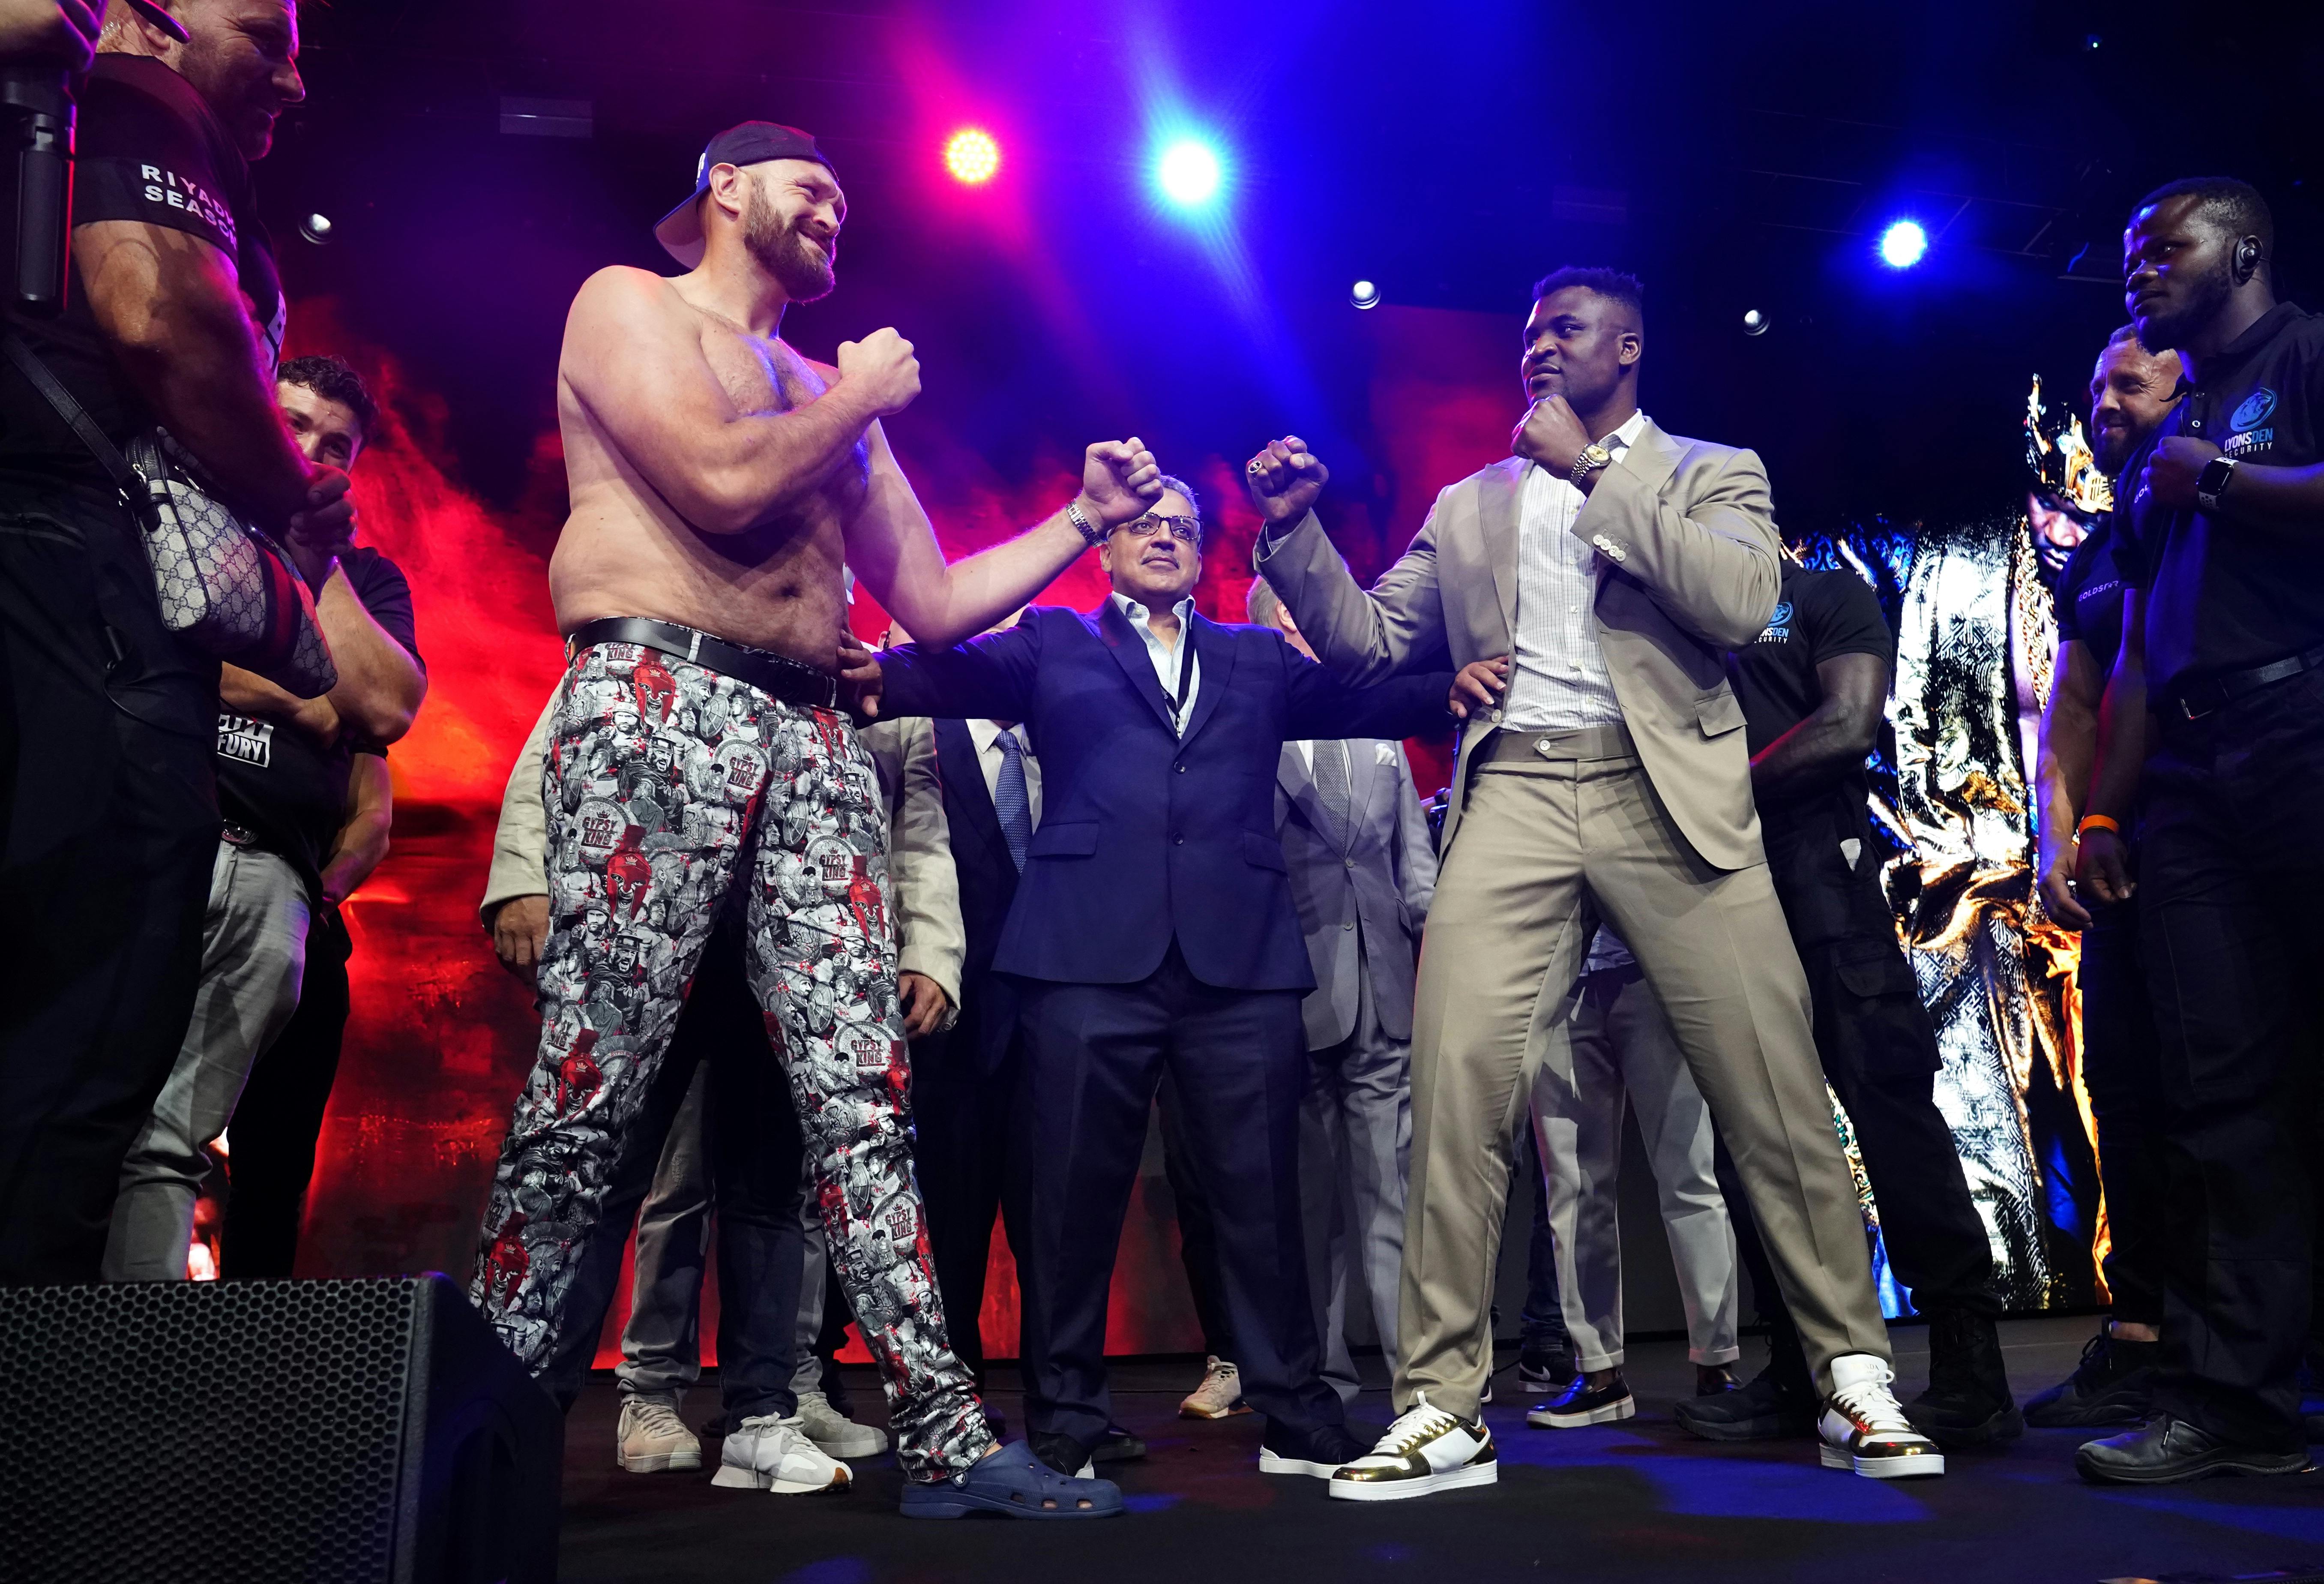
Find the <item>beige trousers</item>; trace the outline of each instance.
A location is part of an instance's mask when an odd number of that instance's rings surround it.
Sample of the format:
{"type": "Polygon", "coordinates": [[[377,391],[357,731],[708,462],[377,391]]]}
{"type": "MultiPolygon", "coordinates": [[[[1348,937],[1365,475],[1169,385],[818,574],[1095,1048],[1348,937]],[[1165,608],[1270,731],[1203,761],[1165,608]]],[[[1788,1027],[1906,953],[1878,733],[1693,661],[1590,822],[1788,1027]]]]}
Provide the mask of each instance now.
{"type": "Polygon", "coordinates": [[[1597,727],[1536,740],[1508,733],[1488,739],[1427,921],[1417,988],[1413,1049],[1413,1125],[1395,1403],[1401,1413],[1424,1391],[1433,1404],[1471,1417],[1490,1365],[1489,1303],[1518,1129],[1544,1059],[1563,1067],[1570,990],[1599,922],[1610,922],[1641,964],[1734,1160],[1821,1389],[1830,1391],[1830,1360],[1845,1353],[1890,1357],[1854,1187],[1842,1155],[1812,1035],[1807,986],[1766,865],[1726,872],[1702,862],[1666,816],[1621,727],[1597,727]]]}

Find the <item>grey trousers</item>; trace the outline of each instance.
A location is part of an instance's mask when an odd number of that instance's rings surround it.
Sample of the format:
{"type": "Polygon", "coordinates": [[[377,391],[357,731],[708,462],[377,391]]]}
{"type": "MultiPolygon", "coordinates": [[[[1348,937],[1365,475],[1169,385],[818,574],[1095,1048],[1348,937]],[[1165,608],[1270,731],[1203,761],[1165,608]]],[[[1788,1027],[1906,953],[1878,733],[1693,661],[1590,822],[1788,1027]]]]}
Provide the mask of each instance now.
{"type": "Polygon", "coordinates": [[[711,1063],[698,1062],[662,1148],[650,1192],[641,1209],[636,1232],[632,1308],[621,1337],[622,1362],[614,1370],[622,1394],[677,1397],[699,1380],[701,1363],[699,1334],[700,1300],[710,1237],[712,1189],[703,1131],[704,1095],[711,1063]]]}
{"type": "Polygon", "coordinates": [[[1410,1044],[1384,1033],[1378,1020],[1367,962],[1359,957],[1359,1001],[1353,1032],[1340,1044],[1309,1051],[1311,1083],[1301,1106],[1299,1139],[1301,1207],[1310,1286],[1323,1358],[1322,1375],[1345,1403],[1354,1402],[1361,1382],[1348,1347],[1345,1329],[1351,1290],[1368,1309],[1390,1371],[1397,1358],[1397,1289],[1402,1267],[1406,1173],[1411,1137],[1410,1044]]]}
{"type": "Polygon", "coordinates": [[[1628,965],[1582,976],[1569,999],[1567,1040],[1545,1050],[1533,1089],[1533,1114],[1555,1246],[1563,1312],[1581,1370],[1618,1366],[1626,1357],[1618,1187],[1626,1095],[1651,1160],[1686,1320],[1692,1362],[1711,1366],[1737,1361],[1739,1291],[1735,1236],[1714,1172],[1715,1136],[1708,1107],[1691,1075],[1667,1018],[1638,967],[1628,965]]]}
{"type": "Polygon", "coordinates": [[[218,842],[205,921],[201,975],[190,1023],[171,1072],[123,1164],[101,1271],[105,1281],[185,1280],[196,1201],[209,1163],[206,1150],[226,1131],[244,1082],[260,1054],[278,1038],[297,1008],[311,903],[304,882],[292,864],[276,854],[218,842]]]}
{"type": "Polygon", "coordinates": [[[1395,1407],[1408,1410],[1418,1395],[1457,1414],[1472,1416],[1490,1365],[1489,1302],[1513,1162],[1537,1071],[1553,1042],[1566,1041],[1568,995],[1598,922],[1609,922],[1639,960],[1734,1160],[1821,1390],[1830,1391],[1830,1361],[1844,1354],[1890,1357],[1853,1181],[1841,1152],[1810,1026],[1807,985],[1766,864],[1728,872],[1703,863],[1670,820],[1620,727],[1572,732],[1534,751],[1522,737],[1488,738],[1485,755],[1508,745],[1524,755],[1480,764],[1429,913],[1417,987],[1413,1059],[1413,1127],[1395,1407]]]}

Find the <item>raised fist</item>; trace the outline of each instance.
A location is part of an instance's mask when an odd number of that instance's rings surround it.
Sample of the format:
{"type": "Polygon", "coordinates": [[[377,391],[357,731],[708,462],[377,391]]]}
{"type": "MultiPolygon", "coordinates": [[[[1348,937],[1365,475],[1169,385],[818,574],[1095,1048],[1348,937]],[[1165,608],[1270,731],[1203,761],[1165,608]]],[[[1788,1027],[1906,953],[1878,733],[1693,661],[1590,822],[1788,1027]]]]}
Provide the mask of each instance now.
{"type": "Polygon", "coordinates": [[[836,363],[842,381],[872,403],[878,417],[902,412],[921,392],[920,372],[913,346],[890,327],[877,329],[859,341],[842,342],[837,348],[836,363]]]}
{"type": "Polygon", "coordinates": [[[1591,438],[1563,395],[1553,394],[1534,402],[1512,435],[1512,453],[1536,462],[1562,478],[1570,476],[1591,438]]]}
{"type": "Polygon", "coordinates": [[[1087,448],[1081,498],[1086,511],[1109,529],[1143,515],[1163,493],[1157,463],[1138,437],[1120,441],[1098,442],[1087,448]]]}
{"type": "Polygon", "coordinates": [[[1310,511],[1331,476],[1323,464],[1306,450],[1305,442],[1295,435],[1270,441],[1246,467],[1245,477],[1252,502],[1270,526],[1296,521],[1310,511]]]}

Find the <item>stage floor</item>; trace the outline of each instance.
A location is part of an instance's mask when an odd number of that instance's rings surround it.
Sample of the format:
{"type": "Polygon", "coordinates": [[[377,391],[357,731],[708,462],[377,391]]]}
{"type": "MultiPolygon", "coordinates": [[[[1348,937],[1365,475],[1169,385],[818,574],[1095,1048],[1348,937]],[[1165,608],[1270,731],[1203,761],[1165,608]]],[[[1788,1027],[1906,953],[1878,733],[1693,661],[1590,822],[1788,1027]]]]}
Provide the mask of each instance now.
{"type": "MultiPolygon", "coordinates": [[[[1884,1484],[1821,1469],[1807,1443],[1718,1448],[1687,1438],[1670,1419],[1670,1401],[1692,1385],[1682,1343],[1653,1341],[1632,1349],[1629,1374],[1640,1416],[1621,1424],[1572,1431],[1527,1429],[1510,1369],[1488,1415],[1501,1448],[1499,1486],[1407,1503],[1370,1505],[1329,1501],[1319,1481],[1258,1475],[1255,1418],[1205,1424],[1176,1418],[1176,1401],[1199,1376],[1200,1361],[1139,1361],[1115,1368],[1117,1415],[1152,1446],[1147,1460],[1111,1468],[1133,1510],[1122,1519],[1086,1524],[902,1521],[892,1457],[855,1465],[855,1490],[839,1497],[794,1497],[714,1489],[706,1473],[627,1476],[613,1465],[614,1386],[609,1375],[595,1378],[568,1422],[561,1554],[565,1584],[685,1579],[834,1584],[965,1579],[1251,1584],[1313,1579],[1828,1581],[1831,1584],[2078,1584],[2124,1577],[2246,1575],[2297,1563],[2324,1567],[2324,1475],[2209,1481],[2156,1490],[2097,1489],[2076,1478],[2070,1459],[2084,1432],[2032,1431],[2000,1454],[1953,1456],[1942,1480],[1884,1484]]],[[[2022,1400],[2069,1373],[2094,1322],[2080,1318],[2010,1322],[2003,1329],[2012,1381],[2022,1400]]],[[[1924,1331],[1897,1329],[1902,1396],[1925,1384],[1924,1331]]],[[[1370,1431],[1388,1417],[1385,1390],[1366,1393],[1353,1417],[1370,1431]]],[[[718,1411],[713,1387],[690,1394],[683,1415],[696,1427],[718,1411]]],[[[854,1371],[859,1414],[878,1399],[868,1368],[854,1371]]],[[[1017,1394],[995,1395],[1019,1433],[1017,1394]]],[[[1746,1368],[1756,1370],[1765,1346],[1747,1340],[1746,1368]]]]}

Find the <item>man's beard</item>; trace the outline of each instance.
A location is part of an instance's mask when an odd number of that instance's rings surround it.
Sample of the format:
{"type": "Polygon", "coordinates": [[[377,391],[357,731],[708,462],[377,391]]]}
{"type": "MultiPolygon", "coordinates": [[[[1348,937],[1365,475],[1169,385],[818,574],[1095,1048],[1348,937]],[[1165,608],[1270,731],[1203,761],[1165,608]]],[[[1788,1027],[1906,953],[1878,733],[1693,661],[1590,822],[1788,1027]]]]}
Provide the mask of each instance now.
{"type": "Polygon", "coordinates": [[[783,221],[754,181],[743,218],[743,242],[754,258],[771,274],[791,302],[806,302],[820,299],[835,289],[835,278],[830,258],[799,232],[796,222],[783,221]]]}
{"type": "Polygon", "coordinates": [[[2159,316],[2139,323],[2140,341],[2152,354],[2178,348],[2221,310],[2232,294],[2234,286],[2229,261],[2223,255],[2214,269],[2195,280],[2188,301],[2167,318],[2159,316]]]}

